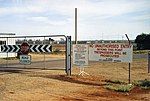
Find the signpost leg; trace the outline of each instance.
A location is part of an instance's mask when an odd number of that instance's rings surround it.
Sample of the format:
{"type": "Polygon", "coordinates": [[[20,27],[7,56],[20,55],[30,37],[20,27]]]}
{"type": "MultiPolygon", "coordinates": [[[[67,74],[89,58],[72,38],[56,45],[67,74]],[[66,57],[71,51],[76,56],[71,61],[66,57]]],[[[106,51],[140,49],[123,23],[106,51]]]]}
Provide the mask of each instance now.
{"type": "Polygon", "coordinates": [[[6,63],[6,67],[8,67],[8,53],[7,51],[6,63]]]}
{"type": "Polygon", "coordinates": [[[78,74],[83,76],[83,74],[90,75],[84,71],[84,66],[80,66],[79,69],[80,67],[80,73],[78,74]]]}
{"type": "Polygon", "coordinates": [[[46,69],[46,65],[45,58],[45,51],[44,53],[44,69],[46,69]]]}
{"type": "Polygon", "coordinates": [[[82,70],[82,67],[78,67],[80,68],[80,72],[79,75],[81,75],[81,73],[83,77],[82,70]]]}

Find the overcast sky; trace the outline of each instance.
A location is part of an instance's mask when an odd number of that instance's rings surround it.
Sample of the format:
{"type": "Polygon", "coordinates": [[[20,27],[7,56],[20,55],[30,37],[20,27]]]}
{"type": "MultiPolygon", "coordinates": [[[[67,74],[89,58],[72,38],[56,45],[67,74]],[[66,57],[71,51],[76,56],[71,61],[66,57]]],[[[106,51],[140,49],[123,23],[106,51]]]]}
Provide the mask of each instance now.
{"type": "Polygon", "coordinates": [[[16,33],[16,35],[48,35],[61,34],[70,35],[74,38],[74,14],[75,8],[78,8],[78,40],[87,40],[94,39],[92,40],[111,39],[126,39],[124,34],[128,34],[131,39],[135,39],[137,35],[143,32],[150,33],[150,0],[0,0],[0,33],[5,32],[16,33]]]}

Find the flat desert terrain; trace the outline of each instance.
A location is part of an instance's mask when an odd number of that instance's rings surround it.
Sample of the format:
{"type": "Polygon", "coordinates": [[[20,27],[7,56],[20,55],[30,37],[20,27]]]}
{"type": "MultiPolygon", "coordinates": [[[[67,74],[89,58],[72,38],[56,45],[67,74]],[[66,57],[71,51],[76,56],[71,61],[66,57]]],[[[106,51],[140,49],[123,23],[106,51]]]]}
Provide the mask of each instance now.
{"type": "MultiPolygon", "coordinates": [[[[105,86],[106,86],[108,82],[106,81],[111,80],[118,80],[125,83],[128,83],[128,63],[109,63],[91,62],[90,61],[89,66],[85,67],[84,71],[90,75],[82,74],[84,75],[79,75],[80,71],[79,67],[75,66],[72,67],[72,74],[71,76],[67,76],[63,68],[50,69],[52,66],[53,68],[52,64],[61,65],[59,66],[64,65],[64,62],[60,61],[53,61],[49,65],[49,61],[47,61],[45,66],[47,67],[43,69],[43,62],[36,64],[35,63],[34,67],[31,66],[33,65],[20,68],[14,65],[15,66],[11,66],[3,67],[5,66],[0,66],[0,101],[149,101],[150,97],[150,90],[146,90],[142,89],[141,88],[136,86],[129,92],[119,92],[111,90],[106,89],[105,86]]],[[[148,73],[147,66],[148,64],[146,59],[134,59],[132,64],[131,62],[131,82],[133,82],[139,80],[146,80],[144,79],[150,80],[150,73],[148,73]]],[[[64,56],[54,55],[47,55],[45,60],[58,58],[60,59],[64,59],[64,56]]],[[[40,60],[41,59],[43,61],[43,55],[32,55],[32,59],[40,60]]],[[[2,64],[6,63],[6,60],[5,60],[0,59],[1,63],[2,64]]],[[[19,60],[8,60],[11,61],[14,63],[19,60]]]]}

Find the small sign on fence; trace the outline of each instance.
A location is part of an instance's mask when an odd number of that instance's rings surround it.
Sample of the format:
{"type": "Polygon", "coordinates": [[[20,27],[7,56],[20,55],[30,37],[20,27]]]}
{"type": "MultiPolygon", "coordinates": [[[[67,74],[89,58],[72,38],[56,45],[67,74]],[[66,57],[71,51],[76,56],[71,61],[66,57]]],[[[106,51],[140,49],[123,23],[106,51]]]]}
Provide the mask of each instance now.
{"type": "Polygon", "coordinates": [[[133,49],[132,45],[121,43],[101,43],[103,44],[98,44],[90,45],[89,48],[89,60],[92,61],[99,61],[114,62],[126,62],[131,63],[132,61],[132,57],[133,49]]]}
{"type": "Polygon", "coordinates": [[[73,45],[73,64],[77,65],[78,66],[83,66],[88,65],[88,45],[80,44],[76,44],[78,45],[73,45]]]}
{"type": "Polygon", "coordinates": [[[20,55],[20,63],[26,65],[32,64],[31,63],[31,55],[20,55]]]}
{"type": "Polygon", "coordinates": [[[30,49],[30,45],[26,42],[23,42],[20,47],[20,54],[23,55],[27,55],[28,54],[30,49]]]}

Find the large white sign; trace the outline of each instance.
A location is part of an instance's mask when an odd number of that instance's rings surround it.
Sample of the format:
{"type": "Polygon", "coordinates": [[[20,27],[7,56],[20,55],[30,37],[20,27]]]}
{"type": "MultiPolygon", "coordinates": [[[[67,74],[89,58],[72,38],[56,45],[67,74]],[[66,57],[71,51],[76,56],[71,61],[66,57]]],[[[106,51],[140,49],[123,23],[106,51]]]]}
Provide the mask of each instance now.
{"type": "Polygon", "coordinates": [[[122,43],[101,43],[103,44],[98,44],[90,45],[89,48],[89,60],[92,61],[100,61],[115,62],[126,62],[131,63],[132,61],[133,46],[128,44],[122,43]]]}
{"type": "Polygon", "coordinates": [[[83,66],[88,65],[88,45],[80,44],[76,44],[78,45],[73,45],[73,64],[80,66],[83,66]]]}
{"type": "Polygon", "coordinates": [[[29,55],[20,55],[20,63],[23,64],[27,64],[25,65],[30,64],[31,64],[31,56],[29,55]]]}

